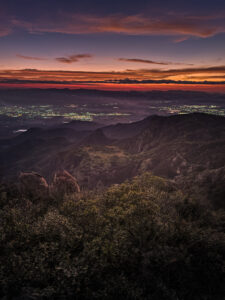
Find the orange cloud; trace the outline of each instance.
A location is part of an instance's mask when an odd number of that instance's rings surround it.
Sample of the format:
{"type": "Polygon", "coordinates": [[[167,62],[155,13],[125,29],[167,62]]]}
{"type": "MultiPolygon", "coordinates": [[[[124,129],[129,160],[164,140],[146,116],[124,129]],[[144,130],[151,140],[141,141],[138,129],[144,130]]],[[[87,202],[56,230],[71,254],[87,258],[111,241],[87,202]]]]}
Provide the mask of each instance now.
{"type": "Polygon", "coordinates": [[[194,75],[199,76],[204,74],[204,75],[209,77],[213,74],[217,75],[220,74],[225,75],[225,66],[213,66],[209,67],[188,68],[174,69],[170,69],[164,70],[154,69],[156,70],[149,69],[151,70],[146,69],[138,70],[144,74],[151,74],[157,76],[158,76],[161,78],[163,77],[164,79],[173,77],[182,76],[194,75]]]}
{"type": "Polygon", "coordinates": [[[224,83],[223,79],[225,75],[225,66],[218,66],[191,68],[158,69],[146,69],[126,70],[119,72],[115,72],[111,71],[107,72],[76,71],[50,70],[49,71],[32,69],[16,70],[4,70],[0,71],[0,81],[17,80],[25,80],[43,82],[73,83],[78,82],[91,82],[89,83],[98,82],[120,82],[129,83],[133,82],[140,83],[148,83],[152,81],[163,81],[167,82],[174,81],[172,82],[186,81],[191,82],[194,77],[194,82],[200,82],[204,83],[205,80],[211,81],[219,83],[224,83]]]}

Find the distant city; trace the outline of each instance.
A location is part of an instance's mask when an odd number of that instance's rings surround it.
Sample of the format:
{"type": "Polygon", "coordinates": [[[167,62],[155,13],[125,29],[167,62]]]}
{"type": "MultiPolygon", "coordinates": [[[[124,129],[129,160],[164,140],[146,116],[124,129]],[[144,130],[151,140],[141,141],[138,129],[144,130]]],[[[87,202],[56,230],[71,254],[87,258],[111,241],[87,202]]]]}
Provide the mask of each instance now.
{"type": "MultiPolygon", "coordinates": [[[[41,118],[46,119],[58,117],[62,117],[65,121],[68,120],[73,120],[92,121],[96,119],[108,119],[112,118],[117,117],[117,118],[132,115],[132,113],[125,113],[120,109],[120,105],[116,106],[113,102],[112,104],[102,104],[99,108],[100,112],[93,112],[93,108],[86,104],[80,106],[76,105],[53,106],[55,105],[7,105],[9,106],[1,105],[0,108],[0,115],[14,118],[31,119],[36,119],[41,118]],[[107,106],[107,110],[103,108],[107,106]]],[[[157,114],[186,114],[196,112],[198,112],[219,115],[225,115],[225,108],[217,105],[175,105],[169,101],[167,105],[157,106],[150,106],[146,107],[146,111],[157,114]]]]}
{"type": "Polygon", "coordinates": [[[30,89],[24,90],[0,90],[0,126],[1,124],[0,136],[2,137],[21,132],[31,127],[41,127],[58,125],[76,120],[83,121],[92,121],[106,125],[120,123],[128,123],[140,120],[150,115],[163,115],[186,114],[196,112],[225,116],[225,103],[223,94],[214,94],[199,92],[167,91],[167,92],[158,91],[146,92],[111,92],[91,90],[80,90],[76,91],[66,90],[57,90],[53,89],[49,90],[34,90],[30,89]]]}

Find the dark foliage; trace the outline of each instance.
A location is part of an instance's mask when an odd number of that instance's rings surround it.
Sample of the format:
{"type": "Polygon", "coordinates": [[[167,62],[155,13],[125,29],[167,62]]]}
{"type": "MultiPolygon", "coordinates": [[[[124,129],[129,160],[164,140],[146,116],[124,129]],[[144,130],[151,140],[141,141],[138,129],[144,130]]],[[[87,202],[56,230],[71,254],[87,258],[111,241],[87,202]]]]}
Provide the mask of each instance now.
{"type": "Polygon", "coordinates": [[[34,201],[20,196],[16,189],[2,186],[0,192],[0,298],[5,299],[114,299],[189,300],[225,300],[225,213],[221,210],[214,211],[195,199],[189,197],[165,180],[147,173],[123,184],[113,186],[106,191],[98,194],[88,192],[55,199],[50,197],[34,201]]]}

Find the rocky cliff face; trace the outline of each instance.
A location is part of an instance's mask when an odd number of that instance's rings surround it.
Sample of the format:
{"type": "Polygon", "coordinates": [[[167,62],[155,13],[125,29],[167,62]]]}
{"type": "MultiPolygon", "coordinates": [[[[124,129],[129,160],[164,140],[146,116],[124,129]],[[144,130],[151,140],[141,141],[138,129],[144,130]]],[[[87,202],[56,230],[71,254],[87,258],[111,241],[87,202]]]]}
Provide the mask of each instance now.
{"type": "Polygon", "coordinates": [[[19,185],[21,193],[27,197],[32,197],[30,198],[35,199],[48,196],[49,192],[49,187],[47,182],[44,177],[35,172],[26,173],[22,172],[19,176],[19,185]]]}
{"type": "Polygon", "coordinates": [[[64,195],[68,195],[81,192],[80,191],[80,188],[78,184],[76,179],[68,172],[64,170],[60,172],[57,172],[54,176],[53,183],[52,181],[51,188],[51,192],[52,194],[57,196],[58,197],[63,197],[64,195]]]}
{"type": "Polygon", "coordinates": [[[35,172],[25,173],[21,173],[19,176],[19,187],[22,194],[27,197],[33,200],[49,196],[57,197],[63,197],[67,195],[75,194],[80,192],[80,188],[78,184],[76,179],[67,171],[63,170],[63,171],[55,173],[52,183],[49,186],[44,177],[35,172]]]}

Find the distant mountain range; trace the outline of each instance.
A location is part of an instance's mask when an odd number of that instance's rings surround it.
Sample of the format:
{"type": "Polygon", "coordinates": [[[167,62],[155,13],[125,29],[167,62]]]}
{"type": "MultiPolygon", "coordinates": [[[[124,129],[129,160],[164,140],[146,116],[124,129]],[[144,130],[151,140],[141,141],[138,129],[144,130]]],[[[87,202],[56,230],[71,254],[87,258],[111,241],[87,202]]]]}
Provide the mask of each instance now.
{"type": "Polygon", "coordinates": [[[216,93],[210,93],[199,91],[186,91],[174,90],[162,91],[158,90],[152,91],[106,91],[102,90],[86,89],[78,89],[74,90],[68,89],[0,89],[0,104],[8,105],[9,104],[49,104],[56,105],[68,103],[73,103],[75,96],[77,101],[81,100],[84,101],[84,96],[87,101],[89,101],[94,98],[96,102],[100,102],[106,98],[119,99],[125,99],[129,98],[130,101],[136,101],[138,97],[139,100],[147,98],[149,100],[178,100],[182,102],[187,99],[190,102],[209,101],[211,103],[219,101],[220,102],[224,102],[224,94],[216,93]]]}

